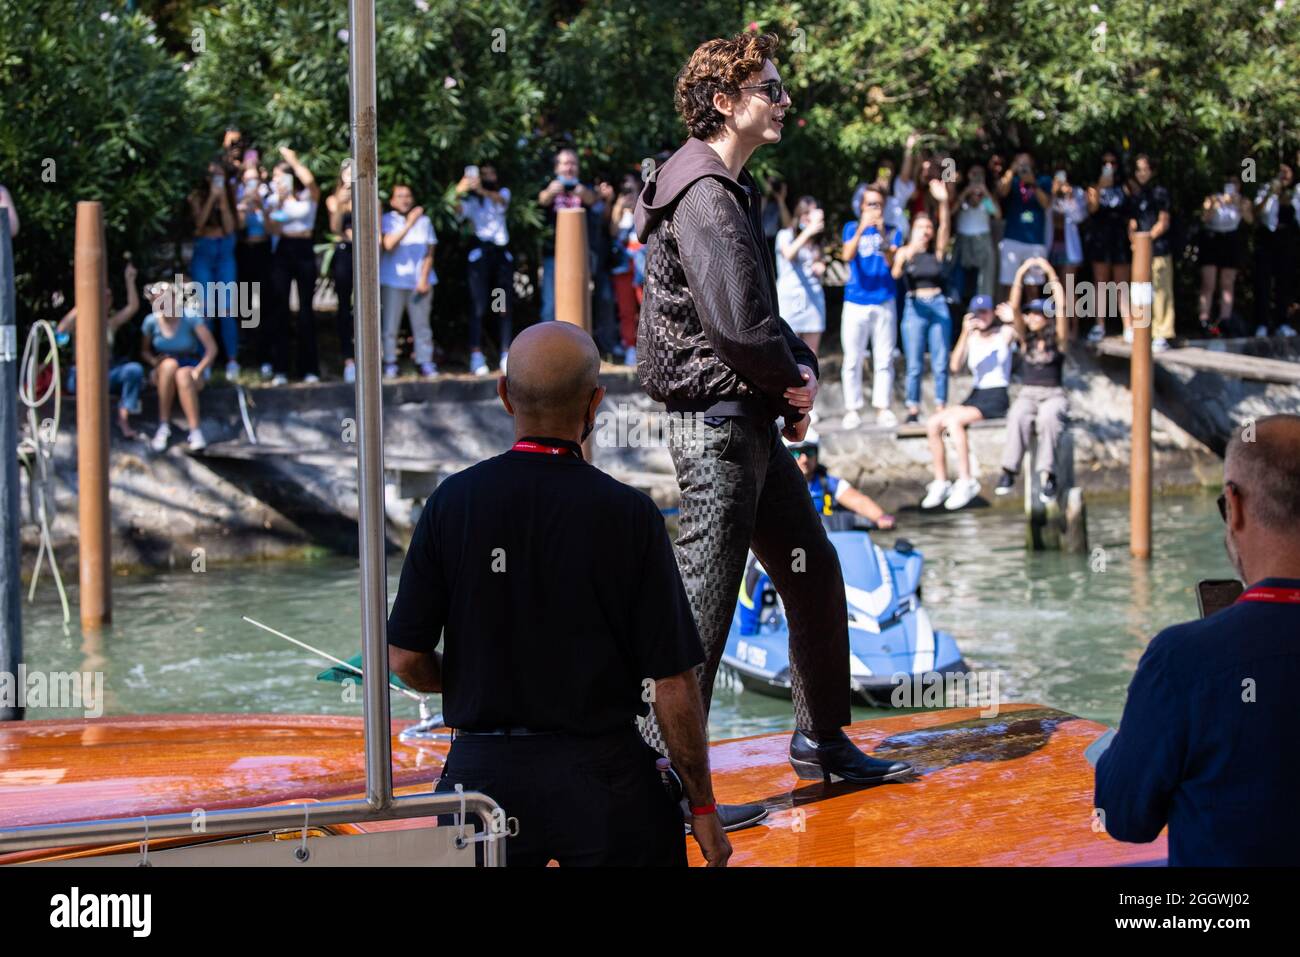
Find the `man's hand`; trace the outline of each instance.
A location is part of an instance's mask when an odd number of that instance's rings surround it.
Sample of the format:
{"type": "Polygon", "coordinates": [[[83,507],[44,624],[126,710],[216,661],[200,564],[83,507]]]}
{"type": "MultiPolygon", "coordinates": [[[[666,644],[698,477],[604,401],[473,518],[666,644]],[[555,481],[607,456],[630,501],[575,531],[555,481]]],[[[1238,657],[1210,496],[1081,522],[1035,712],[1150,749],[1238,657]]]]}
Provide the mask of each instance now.
{"type": "Polygon", "coordinates": [[[692,817],[692,835],[709,867],[725,867],[732,852],[732,848],[716,812],[702,816],[692,817]]]}
{"type": "Polygon", "coordinates": [[[818,389],[818,382],[813,370],[806,366],[800,364],[798,368],[805,385],[786,389],[783,394],[786,401],[794,407],[807,413],[813,406],[818,389]]]}
{"type": "Polygon", "coordinates": [[[428,294],[431,287],[428,278],[426,277],[417,280],[416,293],[422,296],[428,294]]]}
{"type": "Polygon", "coordinates": [[[782,435],[789,441],[793,443],[802,442],[806,435],[811,421],[807,415],[803,415],[795,424],[786,424],[782,430],[782,435]]]}
{"type": "Polygon", "coordinates": [[[424,214],[424,209],[420,206],[414,206],[406,215],[406,222],[410,225],[414,225],[424,214]]]}

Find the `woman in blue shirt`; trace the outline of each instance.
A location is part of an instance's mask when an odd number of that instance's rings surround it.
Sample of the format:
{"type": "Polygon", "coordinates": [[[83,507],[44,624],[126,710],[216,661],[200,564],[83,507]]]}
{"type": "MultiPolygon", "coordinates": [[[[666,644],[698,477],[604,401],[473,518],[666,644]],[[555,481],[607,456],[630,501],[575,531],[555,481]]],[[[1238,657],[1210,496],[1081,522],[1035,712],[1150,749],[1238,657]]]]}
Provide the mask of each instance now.
{"type": "Polygon", "coordinates": [[[207,443],[200,427],[199,393],[217,356],[216,341],[198,311],[184,307],[185,290],[170,283],[160,282],[145,290],[153,311],[143,322],[142,354],[146,364],[152,367],[151,379],[157,385],[159,396],[159,425],[150,446],[157,452],[165,451],[171,434],[170,420],[174,402],[178,394],[189,431],[188,442],[191,451],[200,451],[207,443]]]}

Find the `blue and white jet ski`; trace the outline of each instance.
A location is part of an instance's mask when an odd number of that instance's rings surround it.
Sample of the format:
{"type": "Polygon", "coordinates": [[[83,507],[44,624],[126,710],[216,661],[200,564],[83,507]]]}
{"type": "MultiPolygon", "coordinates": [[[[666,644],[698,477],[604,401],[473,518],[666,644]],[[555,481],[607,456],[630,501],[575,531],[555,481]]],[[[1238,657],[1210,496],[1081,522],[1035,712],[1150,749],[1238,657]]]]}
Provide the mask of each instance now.
{"type": "MultiPolygon", "coordinates": [[[[905,674],[910,682],[912,675],[964,673],[967,667],[952,635],[934,629],[921,602],[920,581],[924,558],[906,539],[898,539],[888,551],[874,544],[865,528],[827,532],[840,557],[848,608],[851,693],[857,702],[875,707],[892,707],[891,695],[905,674]]],[[[751,553],[722,659],[723,668],[731,671],[750,690],[786,698],[791,696],[788,624],[781,599],[762,567],[751,553]]]]}

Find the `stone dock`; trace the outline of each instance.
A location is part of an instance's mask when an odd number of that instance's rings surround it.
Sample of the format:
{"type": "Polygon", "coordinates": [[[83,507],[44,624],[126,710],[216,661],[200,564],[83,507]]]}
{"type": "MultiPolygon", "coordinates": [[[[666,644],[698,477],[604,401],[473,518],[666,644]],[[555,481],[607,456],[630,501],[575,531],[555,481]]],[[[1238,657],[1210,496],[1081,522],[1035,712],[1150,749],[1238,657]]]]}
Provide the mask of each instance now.
{"type": "MultiPolygon", "coordinates": [[[[315,550],[356,553],[355,393],[350,385],[327,384],[245,388],[241,389],[215,384],[202,394],[203,427],[211,446],[205,454],[189,455],[182,440],[163,453],[153,453],[144,440],[128,442],[114,433],[110,453],[113,562],[118,569],[190,564],[200,548],[206,562],[294,556],[315,550]]],[[[1285,370],[1300,370],[1300,343],[1246,341],[1215,345],[1229,355],[1254,355],[1276,363],[1262,370],[1242,369],[1234,358],[1217,366],[1194,355],[1213,350],[1175,350],[1157,357],[1153,447],[1158,491],[1217,485],[1221,478],[1219,456],[1229,433],[1252,417],[1280,411],[1300,411],[1300,386],[1285,370]]],[[[430,381],[403,380],[384,384],[385,489],[391,548],[399,548],[427,496],[442,478],[510,445],[513,425],[496,397],[496,378],[449,375],[430,381]]],[[[869,414],[860,428],[844,431],[838,356],[823,359],[818,424],[825,464],[894,512],[915,506],[929,477],[929,452],[921,429],[876,427],[869,414]]],[[[1075,482],[1090,496],[1122,493],[1127,488],[1131,399],[1122,342],[1099,349],[1076,348],[1065,368],[1070,395],[1075,482]]],[[[644,443],[629,423],[661,423],[660,408],[644,396],[631,370],[606,366],[601,375],[608,392],[595,435],[595,465],[648,492],[665,510],[676,505],[677,489],[667,448],[662,442],[644,443]]],[[[62,430],[54,447],[56,517],[51,531],[61,566],[72,575],[76,561],[75,400],[66,396],[62,430]]],[[[990,501],[1005,436],[1004,423],[994,420],[971,428],[972,463],[990,501]]],[[[150,435],[156,422],[155,398],[149,393],[135,427],[150,435]]],[[[29,575],[37,544],[35,525],[24,529],[24,568],[29,575]]],[[[949,401],[960,402],[970,390],[969,376],[953,377],[949,401]]],[[[902,361],[897,360],[896,411],[901,414],[902,361]]],[[[923,409],[934,407],[927,373],[923,409]]],[[[1018,495],[1006,507],[1020,507],[1018,495]]]]}

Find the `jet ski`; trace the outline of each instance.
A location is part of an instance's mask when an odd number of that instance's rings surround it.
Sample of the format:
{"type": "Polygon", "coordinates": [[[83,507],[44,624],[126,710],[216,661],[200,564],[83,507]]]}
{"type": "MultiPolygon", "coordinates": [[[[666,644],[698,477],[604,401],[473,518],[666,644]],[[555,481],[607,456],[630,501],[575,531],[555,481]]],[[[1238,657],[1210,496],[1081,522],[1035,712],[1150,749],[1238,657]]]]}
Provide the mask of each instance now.
{"type": "MultiPolygon", "coordinates": [[[[952,635],[935,630],[921,602],[920,581],[924,557],[905,539],[897,539],[889,550],[874,544],[866,527],[841,528],[827,532],[840,557],[848,609],[851,693],[856,702],[873,707],[893,707],[893,691],[916,675],[966,673],[966,665],[952,635]]],[[[788,625],[782,601],[761,565],[751,553],[722,659],[723,669],[749,690],[789,699],[791,692],[788,625]]]]}

